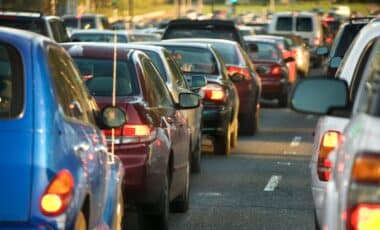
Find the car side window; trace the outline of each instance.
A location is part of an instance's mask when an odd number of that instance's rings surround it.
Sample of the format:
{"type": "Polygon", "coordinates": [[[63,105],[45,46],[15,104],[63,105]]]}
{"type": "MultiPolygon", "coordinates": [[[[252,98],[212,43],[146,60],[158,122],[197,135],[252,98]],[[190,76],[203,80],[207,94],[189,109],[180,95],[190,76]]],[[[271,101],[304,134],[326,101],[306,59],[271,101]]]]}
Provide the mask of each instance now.
{"type": "Polygon", "coordinates": [[[380,79],[380,40],[379,40],[371,46],[373,48],[367,50],[367,54],[368,58],[364,61],[365,65],[363,73],[363,79],[360,84],[358,96],[358,100],[354,103],[356,107],[354,111],[357,112],[362,112],[367,113],[373,115],[380,115],[380,91],[379,87],[380,79]]]}
{"type": "Polygon", "coordinates": [[[50,20],[49,22],[53,35],[55,41],[59,43],[65,42],[69,41],[69,36],[68,38],[67,32],[64,26],[63,22],[60,21],[56,19],[52,19],[54,20],[50,20]]]}
{"type": "Polygon", "coordinates": [[[165,53],[165,57],[167,60],[167,61],[176,81],[176,82],[180,87],[188,89],[189,88],[185,79],[178,65],[175,61],[169,54],[165,53]]]}
{"type": "Polygon", "coordinates": [[[64,52],[63,48],[51,45],[49,45],[47,50],[49,65],[56,94],[56,99],[61,111],[65,117],[83,122],[95,124],[94,112],[87,102],[90,97],[87,89],[83,85],[83,83],[79,73],[69,56],[64,52]]]}
{"type": "Polygon", "coordinates": [[[152,63],[148,58],[144,57],[143,57],[141,62],[143,67],[143,72],[145,84],[147,85],[146,95],[149,103],[150,105],[148,106],[157,107],[171,107],[172,105],[171,97],[169,92],[159,73],[152,63]]]}
{"type": "Polygon", "coordinates": [[[23,65],[21,57],[18,51],[13,47],[9,45],[4,43],[0,43],[0,119],[8,119],[17,117],[21,113],[23,109],[24,101],[24,82],[23,65]]]}

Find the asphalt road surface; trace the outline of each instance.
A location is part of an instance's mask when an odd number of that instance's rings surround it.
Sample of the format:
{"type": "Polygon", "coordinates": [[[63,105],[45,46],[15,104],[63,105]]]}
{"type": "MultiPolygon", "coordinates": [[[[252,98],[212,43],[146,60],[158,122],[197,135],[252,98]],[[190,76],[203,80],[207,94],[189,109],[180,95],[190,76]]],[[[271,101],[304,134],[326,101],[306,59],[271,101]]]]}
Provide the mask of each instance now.
{"type": "Polygon", "coordinates": [[[257,135],[250,137],[239,137],[238,146],[232,150],[230,157],[216,156],[208,153],[203,154],[201,173],[192,175],[190,198],[190,210],[184,214],[171,213],[170,220],[170,229],[184,230],[189,229],[199,230],[204,229],[232,230],[249,229],[314,229],[314,222],[312,197],[310,187],[310,174],[308,165],[312,148],[312,133],[316,121],[316,117],[298,114],[287,109],[271,108],[263,108],[261,112],[260,130],[257,135]]]}

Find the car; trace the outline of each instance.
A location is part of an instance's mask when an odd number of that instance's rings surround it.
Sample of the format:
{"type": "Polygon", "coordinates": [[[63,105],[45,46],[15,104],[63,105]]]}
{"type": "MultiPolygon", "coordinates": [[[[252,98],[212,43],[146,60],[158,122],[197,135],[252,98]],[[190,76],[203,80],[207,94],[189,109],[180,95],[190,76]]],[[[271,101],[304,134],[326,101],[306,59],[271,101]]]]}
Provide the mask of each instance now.
{"type": "Polygon", "coordinates": [[[229,156],[231,152],[231,147],[237,146],[238,130],[238,112],[240,103],[236,87],[228,76],[226,67],[221,57],[216,50],[211,44],[163,42],[155,43],[150,42],[150,44],[164,47],[169,50],[171,54],[179,65],[182,71],[187,78],[192,78],[200,75],[206,77],[207,81],[207,85],[201,89],[200,93],[204,95],[202,100],[203,104],[202,127],[202,133],[206,137],[211,137],[214,149],[214,154],[229,156]]]}
{"type": "Polygon", "coordinates": [[[288,67],[289,77],[288,75],[288,80],[291,84],[292,85],[297,81],[300,76],[297,76],[296,50],[292,50],[292,49],[290,41],[283,36],[269,35],[256,35],[252,36],[248,36],[244,37],[245,43],[249,43],[250,41],[254,41],[257,39],[267,39],[275,41],[277,43],[278,47],[281,51],[283,59],[288,61],[285,63],[288,67]]]}
{"type": "Polygon", "coordinates": [[[294,57],[296,62],[297,70],[297,74],[300,78],[304,78],[308,76],[309,72],[310,64],[310,52],[308,46],[302,39],[300,36],[292,34],[271,34],[277,36],[281,36],[288,40],[288,44],[289,44],[291,50],[295,53],[294,57]]]}
{"type": "Polygon", "coordinates": [[[90,93],[95,99],[101,109],[114,103],[125,109],[129,121],[123,127],[113,131],[108,129],[104,130],[111,146],[115,149],[115,153],[123,163],[126,177],[123,183],[123,190],[128,206],[135,207],[139,210],[139,216],[142,224],[153,223],[156,229],[168,229],[169,207],[170,202],[173,210],[184,212],[189,208],[190,165],[190,126],[181,110],[188,109],[193,109],[199,106],[199,94],[180,92],[178,104],[174,102],[159,72],[149,57],[141,51],[128,48],[125,44],[120,43],[116,45],[105,43],[66,43],[64,46],[73,58],[85,80],[90,93]],[[116,66],[116,88],[113,92],[114,56],[115,52],[117,57],[116,66]],[[117,97],[113,103],[113,93],[117,97]],[[111,141],[112,134],[116,139],[111,141]]]}
{"type": "Polygon", "coordinates": [[[114,42],[115,36],[116,34],[117,38],[117,42],[120,43],[138,42],[143,41],[159,41],[159,35],[140,32],[135,31],[113,30],[98,30],[93,29],[89,30],[75,30],[71,32],[71,40],[74,42],[114,42]]]}
{"type": "Polygon", "coordinates": [[[335,38],[341,24],[342,24],[342,20],[338,19],[340,18],[333,15],[328,15],[325,17],[323,17],[322,22],[323,31],[324,39],[324,44],[328,47],[330,48],[335,38]]]}
{"type": "Polygon", "coordinates": [[[107,16],[100,14],[86,14],[82,15],[78,15],[80,16],[74,15],[65,15],[62,17],[64,22],[65,26],[71,31],[78,29],[99,29],[97,30],[111,29],[111,27],[107,16]]]}
{"type": "Polygon", "coordinates": [[[219,39],[202,39],[194,38],[192,39],[171,39],[163,41],[164,42],[197,43],[210,44],[218,51],[224,62],[227,68],[228,75],[231,77],[235,77],[235,72],[240,74],[244,77],[240,80],[236,79],[232,79],[234,84],[236,87],[238,92],[240,104],[246,105],[239,107],[239,113],[238,117],[239,123],[239,133],[247,135],[252,135],[256,133],[259,128],[260,107],[261,87],[261,81],[260,77],[256,72],[255,66],[254,66],[246,53],[237,42],[219,39]]]}
{"type": "Polygon", "coordinates": [[[288,68],[286,64],[288,60],[283,58],[281,49],[280,50],[276,41],[268,39],[261,38],[248,40],[246,45],[248,49],[248,54],[251,60],[256,66],[256,70],[260,76],[262,84],[262,98],[267,99],[272,99],[277,98],[279,106],[283,107],[288,105],[288,100],[292,84],[289,80],[289,72],[288,68]]]}
{"type": "MultiPolygon", "coordinates": [[[[181,92],[190,92],[195,91],[195,92],[206,85],[206,80],[204,77],[200,79],[188,79],[190,84],[189,85],[175,60],[171,56],[169,52],[165,48],[158,46],[153,46],[130,43],[127,47],[142,51],[150,57],[160,73],[168,88],[175,103],[179,103],[179,96],[181,92]]],[[[191,156],[190,160],[192,172],[198,173],[201,169],[202,139],[202,110],[201,106],[194,109],[190,109],[182,110],[186,117],[190,125],[191,141],[191,156]]]]}
{"type": "Polygon", "coordinates": [[[328,55],[328,56],[324,64],[324,72],[326,76],[330,77],[334,77],[341,61],[343,58],[346,52],[356,36],[365,25],[367,25],[372,18],[352,18],[347,22],[342,24],[329,51],[327,47],[322,47],[318,49],[318,54],[324,56],[328,55]]]}
{"type": "Polygon", "coordinates": [[[254,28],[255,34],[267,34],[267,32],[270,22],[264,21],[255,21],[257,22],[252,22],[246,23],[246,25],[254,28]]]}
{"type": "Polygon", "coordinates": [[[2,182],[12,186],[4,186],[0,192],[1,209],[0,214],[1,221],[0,228],[8,229],[15,228],[75,229],[120,228],[123,216],[121,185],[123,174],[121,161],[107,150],[107,144],[100,128],[117,128],[123,125],[127,118],[122,109],[117,107],[106,107],[101,111],[92,101],[71,58],[60,45],[45,37],[31,32],[17,29],[2,27],[0,33],[1,66],[0,71],[0,143],[4,152],[1,162],[0,177],[2,182]]]}
{"type": "MultiPolygon", "coordinates": [[[[331,177],[332,162],[328,160],[333,150],[338,142],[334,145],[325,145],[325,139],[335,138],[335,140],[340,136],[342,136],[344,129],[349,122],[349,118],[352,112],[352,106],[338,112],[328,114],[319,118],[314,131],[314,140],[312,157],[310,163],[312,193],[314,202],[316,219],[316,224],[318,227],[323,225],[323,217],[325,214],[324,203],[327,184],[331,177]]],[[[376,38],[380,36],[380,24],[378,23],[366,26],[361,30],[354,42],[350,47],[345,56],[342,62],[337,78],[343,80],[347,83],[349,91],[348,103],[352,105],[356,99],[360,81],[362,78],[363,65],[368,62],[367,58],[363,58],[365,51],[367,48],[367,44],[372,43],[376,38]]]]}
{"type": "Polygon", "coordinates": [[[227,20],[211,19],[213,20],[197,20],[181,19],[177,19],[169,22],[163,35],[162,36],[162,40],[180,38],[211,38],[232,40],[238,42],[244,49],[244,43],[243,38],[240,34],[239,30],[233,21],[227,20]]]}
{"type": "Polygon", "coordinates": [[[30,31],[43,35],[50,38],[58,43],[69,42],[70,40],[68,33],[64,24],[61,18],[57,16],[50,16],[44,15],[40,12],[36,11],[20,11],[4,10],[0,10],[0,26],[8,27],[30,31]]]}
{"type": "Polygon", "coordinates": [[[249,35],[253,35],[257,34],[255,32],[255,28],[250,26],[240,25],[238,27],[240,33],[242,37],[249,35]]]}
{"type": "Polygon", "coordinates": [[[273,14],[271,22],[268,28],[268,33],[273,34],[286,34],[290,33],[295,34],[301,36],[309,47],[311,56],[311,61],[315,66],[319,66],[321,63],[321,58],[317,55],[316,50],[319,47],[323,45],[323,31],[320,18],[317,14],[310,12],[279,12],[274,14],[273,14]]]}

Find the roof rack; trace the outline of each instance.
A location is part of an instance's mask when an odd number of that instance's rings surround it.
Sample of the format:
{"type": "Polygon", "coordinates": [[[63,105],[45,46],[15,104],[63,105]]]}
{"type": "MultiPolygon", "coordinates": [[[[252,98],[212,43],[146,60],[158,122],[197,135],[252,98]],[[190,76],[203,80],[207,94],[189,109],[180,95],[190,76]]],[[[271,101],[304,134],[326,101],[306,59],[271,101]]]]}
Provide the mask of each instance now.
{"type": "Polygon", "coordinates": [[[42,17],[43,15],[44,14],[40,11],[24,10],[11,9],[5,8],[0,8],[0,15],[13,15],[29,17],[42,17]]]}

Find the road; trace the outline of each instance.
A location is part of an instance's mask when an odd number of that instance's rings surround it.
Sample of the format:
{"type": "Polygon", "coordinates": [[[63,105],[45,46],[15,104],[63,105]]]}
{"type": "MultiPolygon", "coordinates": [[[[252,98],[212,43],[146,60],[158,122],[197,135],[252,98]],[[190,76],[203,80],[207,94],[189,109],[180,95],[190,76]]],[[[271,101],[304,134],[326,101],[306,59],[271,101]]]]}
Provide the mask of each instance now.
{"type": "Polygon", "coordinates": [[[312,198],[309,184],[310,176],[308,164],[312,147],[312,133],[317,117],[297,114],[287,109],[265,108],[261,112],[261,125],[259,133],[252,137],[240,137],[238,145],[232,152],[230,157],[217,156],[209,154],[204,155],[202,161],[202,172],[192,176],[190,199],[190,210],[184,214],[171,213],[170,220],[170,229],[192,229],[196,230],[207,229],[229,230],[252,229],[313,229],[314,223],[312,198]]]}

